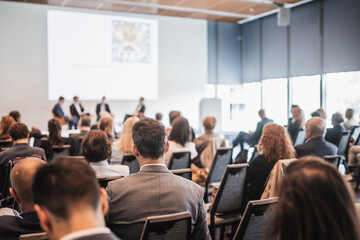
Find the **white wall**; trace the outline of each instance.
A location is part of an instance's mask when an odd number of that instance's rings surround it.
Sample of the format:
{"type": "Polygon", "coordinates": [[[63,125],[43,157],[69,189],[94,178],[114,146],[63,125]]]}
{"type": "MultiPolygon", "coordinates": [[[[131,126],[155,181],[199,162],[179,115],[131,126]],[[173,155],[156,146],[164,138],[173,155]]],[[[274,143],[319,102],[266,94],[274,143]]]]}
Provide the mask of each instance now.
{"type": "MultiPolygon", "coordinates": [[[[47,21],[46,14],[48,9],[53,9],[71,11],[96,12],[104,14],[111,14],[127,16],[131,14],[108,12],[104,12],[66,8],[54,7],[43,5],[6,2],[0,2],[0,116],[6,115],[12,110],[19,110],[22,115],[22,121],[30,126],[37,126],[46,131],[47,120],[51,118],[51,110],[55,102],[48,101],[47,86],[47,21]]],[[[164,116],[163,122],[168,125],[167,115],[170,110],[180,110],[194,128],[198,128],[199,118],[199,100],[204,97],[204,90],[207,79],[207,24],[205,20],[200,20],[144,15],[135,15],[141,17],[159,19],[159,100],[145,101],[146,107],[146,115],[153,118],[156,112],[161,112],[164,116]]],[[[120,122],[126,113],[134,113],[137,101],[111,101],[110,106],[112,111],[115,115],[115,121],[120,122]]],[[[88,111],[95,113],[96,101],[87,101],[83,103],[88,111]]],[[[67,99],[64,105],[65,112],[69,112],[69,107],[72,99],[67,99]]]]}

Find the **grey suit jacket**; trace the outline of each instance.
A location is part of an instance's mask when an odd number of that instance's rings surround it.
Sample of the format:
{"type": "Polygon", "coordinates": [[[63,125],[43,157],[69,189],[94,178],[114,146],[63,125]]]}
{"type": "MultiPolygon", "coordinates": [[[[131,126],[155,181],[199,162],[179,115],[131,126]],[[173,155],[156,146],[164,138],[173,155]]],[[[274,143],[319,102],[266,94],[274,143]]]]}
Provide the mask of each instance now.
{"type": "Polygon", "coordinates": [[[141,235],[144,222],[147,217],[174,213],[188,211],[192,218],[192,230],[191,239],[210,239],[206,218],[206,212],[203,200],[203,191],[201,187],[195,183],[173,174],[165,166],[157,165],[145,165],[139,172],[130,175],[122,179],[110,182],[107,188],[109,199],[109,211],[107,217],[108,226],[122,239],[139,239],[141,235]]]}

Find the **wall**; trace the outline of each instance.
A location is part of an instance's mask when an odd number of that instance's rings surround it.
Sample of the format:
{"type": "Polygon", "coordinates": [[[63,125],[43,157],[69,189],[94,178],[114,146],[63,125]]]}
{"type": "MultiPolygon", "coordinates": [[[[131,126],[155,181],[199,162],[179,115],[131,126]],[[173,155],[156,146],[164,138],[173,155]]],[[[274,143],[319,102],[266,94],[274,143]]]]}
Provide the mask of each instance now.
{"type": "MultiPolygon", "coordinates": [[[[129,16],[130,14],[105,12],[55,7],[41,5],[6,2],[0,2],[0,103],[0,116],[7,115],[10,110],[19,110],[22,115],[22,121],[30,126],[37,126],[46,131],[47,120],[51,118],[51,109],[56,102],[47,100],[47,21],[46,14],[48,9],[86,12],[129,16]]],[[[152,117],[158,112],[162,112],[164,116],[163,122],[168,125],[168,112],[175,109],[182,111],[183,115],[189,119],[190,123],[194,128],[198,128],[199,118],[199,103],[204,94],[204,90],[207,79],[207,21],[200,20],[132,14],[131,16],[159,19],[159,100],[145,101],[146,107],[146,115],[152,117]]],[[[115,115],[115,121],[120,123],[126,113],[134,113],[137,101],[111,101],[110,106],[112,111],[115,115]]],[[[83,103],[88,111],[95,113],[96,101],[87,101],[83,103]]],[[[72,100],[68,99],[63,106],[67,113],[72,100]]]]}

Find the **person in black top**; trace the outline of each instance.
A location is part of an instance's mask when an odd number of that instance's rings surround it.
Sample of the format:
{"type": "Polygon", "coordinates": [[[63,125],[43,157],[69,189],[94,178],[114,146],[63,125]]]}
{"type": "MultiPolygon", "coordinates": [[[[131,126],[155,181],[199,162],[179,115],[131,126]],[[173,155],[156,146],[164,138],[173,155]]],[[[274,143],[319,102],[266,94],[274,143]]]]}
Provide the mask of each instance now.
{"type": "Polygon", "coordinates": [[[103,96],[102,99],[101,103],[98,103],[96,107],[97,121],[99,121],[101,117],[101,114],[107,112],[110,114],[111,114],[111,112],[108,104],[106,102],[105,104],[106,98],[107,97],[103,96]]]}
{"type": "Polygon", "coordinates": [[[305,123],[304,113],[303,112],[299,107],[296,107],[292,109],[292,113],[293,115],[292,120],[288,125],[288,131],[293,142],[293,144],[296,140],[296,138],[300,129],[302,129],[305,123]]]}
{"type": "Polygon", "coordinates": [[[345,129],[341,124],[344,121],[342,115],[338,113],[336,113],[332,115],[331,122],[333,126],[333,128],[328,128],[325,136],[325,140],[332,143],[337,146],[338,146],[342,133],[345,129]]]}

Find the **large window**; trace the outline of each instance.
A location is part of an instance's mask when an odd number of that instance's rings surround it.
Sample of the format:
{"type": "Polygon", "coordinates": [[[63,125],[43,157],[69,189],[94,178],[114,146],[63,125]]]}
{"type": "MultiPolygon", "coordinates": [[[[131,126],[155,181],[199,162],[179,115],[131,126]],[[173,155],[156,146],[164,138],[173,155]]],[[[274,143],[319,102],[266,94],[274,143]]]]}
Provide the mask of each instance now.
{"type": "Polygon", "coordinates": [[[287,78],[282,78],[278,79],[268,79],[262,81],[262,104],[263,108],[266,112],[267,118],[273,119],[275,123],[282,125],[286,125],[287,123],[287,84],[287,78]]]}
{"type": "Polygon", "coordinates": [[[295,77],[291,78],[291,89],[290,87],[291,92],[290,96],[293,96],[290,100],[290,104],[295,104],[299,106],[304,112],[305,118],[306,120],[310,118],[312,112],[316,111],[321,106],[320,101],[320,75],[313,76],[307,76],[295,77]]]}

